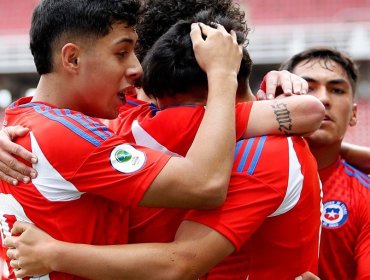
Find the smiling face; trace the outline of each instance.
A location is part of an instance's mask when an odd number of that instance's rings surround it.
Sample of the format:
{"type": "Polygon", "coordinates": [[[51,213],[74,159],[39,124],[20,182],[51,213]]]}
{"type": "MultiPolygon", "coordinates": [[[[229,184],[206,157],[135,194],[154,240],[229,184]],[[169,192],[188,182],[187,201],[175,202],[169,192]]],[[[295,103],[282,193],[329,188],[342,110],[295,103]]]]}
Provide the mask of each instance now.
{"type": "Polygon", "coordinates": [[[78,89],[78,96],[75,100],[78,104],[77,109],[87,115],[109,119],[117,117],[119,108],[125,103],[124,93],[133,87],[134,81],[139,78],[142,72],[141,66],[134,52],[134,48],[137,40],[137,35],[134,29],[123,24],[114,24],[110,33],[96,41],[82,50],[79,57],[78,89]]]}
{"type": "Polygon", "coordinates": [[[343,139],[348,126],[354,126],[356,123],[357,106],[353,103],[354,93],[349,79],[343,68],[337,63],[331,60],[326,62],[316,59],[307,63],[307,59],[294,66],[293,73],[302,77],[309,83],[309,93],[319,99],[325,107],[326,111],[325,117],[319,129],[307,138],[311,148],[317,146],[335,147],[339,147],[343,139]]]}

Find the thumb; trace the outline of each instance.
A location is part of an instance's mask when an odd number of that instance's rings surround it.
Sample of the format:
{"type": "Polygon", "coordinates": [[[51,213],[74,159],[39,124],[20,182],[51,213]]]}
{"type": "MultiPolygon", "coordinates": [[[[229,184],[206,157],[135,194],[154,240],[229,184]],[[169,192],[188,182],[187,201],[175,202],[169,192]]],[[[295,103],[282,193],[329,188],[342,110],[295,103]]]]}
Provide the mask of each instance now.
{"type": "Polygon", "coordinates": [[[18,125],[16,126],[11,126],[4,128],[5,132],[10,138],[11,139],[15,139],[13,138],[24,136],[29,132],[29,128],[18,125]]]}

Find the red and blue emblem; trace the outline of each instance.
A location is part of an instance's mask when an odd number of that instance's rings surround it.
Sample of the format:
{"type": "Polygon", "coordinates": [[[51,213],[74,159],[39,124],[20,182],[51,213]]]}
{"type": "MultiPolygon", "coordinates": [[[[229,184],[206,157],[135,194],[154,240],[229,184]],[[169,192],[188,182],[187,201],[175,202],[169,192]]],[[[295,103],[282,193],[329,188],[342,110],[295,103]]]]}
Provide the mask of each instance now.
{"type": "Polygon", "coordinates": [[[340,227],[341,226],[347,221],[348,217],[348,211],[346,206],[343,202],[336,200],[331,200],[333,201],[328,201],[324,203],[324,208],[322,218],[322,224],[324,228],[331,228],[331,229],[340,227]]]}

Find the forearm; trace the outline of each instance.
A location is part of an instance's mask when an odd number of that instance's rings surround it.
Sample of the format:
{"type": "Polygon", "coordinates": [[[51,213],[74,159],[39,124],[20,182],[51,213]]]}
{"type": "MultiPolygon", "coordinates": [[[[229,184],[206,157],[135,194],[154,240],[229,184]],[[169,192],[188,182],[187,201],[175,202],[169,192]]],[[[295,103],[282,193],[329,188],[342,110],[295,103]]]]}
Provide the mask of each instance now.
{"type": "Polygon", "coordinates": [[[211,176],[217,183],[220,179],[224,185],[228,183],[233,162],[233,157],[235,145],[235,98],[231,97],[235,95],[237,84],[236,77],[224,75],[215,76],[209,78],[209,97],[207,101],[207,105],[204,117],[194,141],[187,154],[186,157],[190,159],[193,164],[193,168],[198,171],[198,176],[199,184],[203,184],[203,180],[208,180],[211,176]],[[213,98],[212,91],[217,91],[218,98],[213,98]],[[229,92],[234,93],[232,96],[229,92]]]}
{"type": "Polygon", "coordinates": [[[325,112],[323,105],[315,97],[304,95],[306,96],[294,96],[279,98],[274,100],[264,101],[258,101],[254,102],[251,111],[246,132],[243,138],[248,138],[266,134],[286,134],[284,135],[295,134],[305,135],[314,131],[319,127],[324,116],[325,112]]]}
{"type": "Polygon", "coordinates": [[[319,128],[325,116],[325,109],[322,103],[315,97],[308,95],[301,96],[294,96],[286,97],[279,100],[286,103],[291,112],[292,124],[292,134],[307,135],[311,134],[319,128]]]}
{"type": "Polygon", "coordinates": [[[172,243],[166,244],[147,244],[143,245],[137,244],[117,246],[96,246],[58,242],[55,244],[52,255],[49,257],[50,267],[53,271],[57,271],[71,274],[90,279],[117,279],[138,280],[143,279],[174,280],[197,279],[199,275],[192,276],[190,272],[186,273],[183,263],[183,258],[191,259],[196,256],[190,255],[180,254],[172,243]]]}
{"type": "Polygon", "coordinates": [[[345,159],[350,164],[355,166],[362,171],[367,174],[370,174],[370,148],[368,147],[342,142],[341,149],[341,157],[345,159]]]}

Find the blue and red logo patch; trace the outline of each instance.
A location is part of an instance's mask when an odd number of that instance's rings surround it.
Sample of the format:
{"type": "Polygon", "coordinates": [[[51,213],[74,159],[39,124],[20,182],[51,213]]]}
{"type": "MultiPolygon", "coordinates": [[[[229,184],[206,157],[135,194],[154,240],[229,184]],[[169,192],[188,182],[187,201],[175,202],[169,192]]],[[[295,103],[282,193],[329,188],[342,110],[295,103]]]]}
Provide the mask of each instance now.
{"type": "Polygon", "coordinates": [[[341,226],[347,221],[348,217],[348,211],[346,206],[343,202],[335,200],[331,200],[333,201],[328,201],[324,203],[324,207],[322,219],[322,226],[325,228],[331,228],[331,229],[340,227],[341,226]]]}

